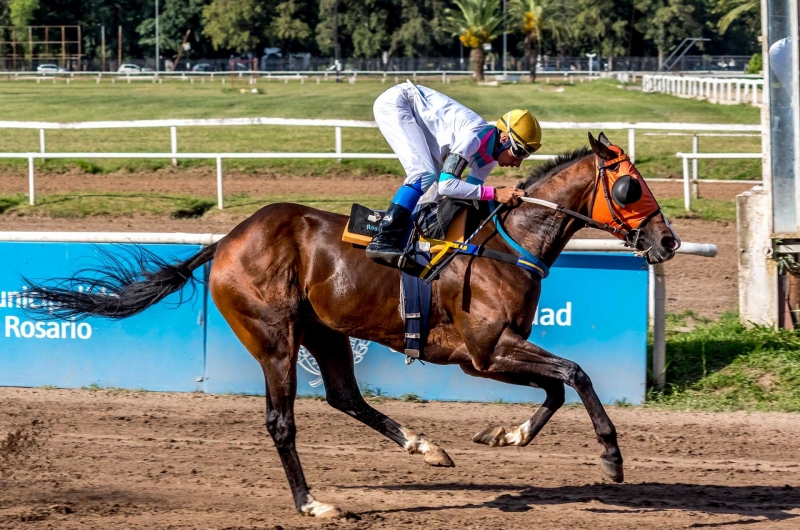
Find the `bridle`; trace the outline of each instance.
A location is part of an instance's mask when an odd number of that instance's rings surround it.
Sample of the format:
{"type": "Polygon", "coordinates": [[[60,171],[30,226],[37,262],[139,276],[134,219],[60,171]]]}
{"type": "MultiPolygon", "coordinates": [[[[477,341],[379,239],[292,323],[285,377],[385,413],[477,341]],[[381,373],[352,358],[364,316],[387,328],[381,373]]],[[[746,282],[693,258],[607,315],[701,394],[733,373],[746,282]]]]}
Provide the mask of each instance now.
{"type": "Polygon", "coordinates": [[[627,154],[623,154],[613,160],[605,160],[595,155],[596,176],[593,187],[592,198],[588,210],[590,214],[594,211],[595,204],[601,188],[613,224],[600,221],[552,202],[541,199],[528,197],[520,197],[521,201],[546,207],[568,215],[584,222],[587,227],[603,230],[622,240],[626,247],[636,248],[643,229],[650,220],[662,211],[656,202],[656,208],[650,212],[634,227],[616,213],[612,203],[612,195],[608,181],[609,173],[617,173],[609,168],[630,159],[627,154]]]}

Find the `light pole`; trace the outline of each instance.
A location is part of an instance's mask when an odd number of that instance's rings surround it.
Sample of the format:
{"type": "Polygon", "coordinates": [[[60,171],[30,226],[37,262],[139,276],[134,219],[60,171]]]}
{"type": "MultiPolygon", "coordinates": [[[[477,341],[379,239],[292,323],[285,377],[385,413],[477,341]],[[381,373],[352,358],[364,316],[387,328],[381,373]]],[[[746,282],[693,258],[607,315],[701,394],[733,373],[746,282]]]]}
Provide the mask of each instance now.
{"type": "Polygon", "coordinates": [[[504,80],[507,76],[507,30],[506,26],[507,22],[506,11],[506,0],[503,0],[503,74],[504,80]]]}
{"type": "Polygon", "coordinates": [[[589,77],[593,76],[592,75],[593,65],[593,58],[598,54],[594,53],[589,53],[585,54],[589,59],[589,77]]]}
{"type": "Polygon", "coordinates": [[[159,71],[159,56],[160,52],[159,47],[159,4],[158,0],[155,0],[155,56],[155,70],[157,74],[159,71]]]}

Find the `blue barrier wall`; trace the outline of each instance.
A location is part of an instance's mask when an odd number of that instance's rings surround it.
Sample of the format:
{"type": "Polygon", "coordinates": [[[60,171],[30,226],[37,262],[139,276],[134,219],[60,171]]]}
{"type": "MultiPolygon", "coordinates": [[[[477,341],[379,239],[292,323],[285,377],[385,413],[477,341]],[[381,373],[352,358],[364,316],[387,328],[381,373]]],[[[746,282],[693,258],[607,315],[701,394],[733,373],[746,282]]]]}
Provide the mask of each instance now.
{"type": "MultiPolygon", "coordinates": [[[[138,316],[118,322],[92,318],[82,322],[33,322],[23,313],[27,301],[19,275],[40,279],[69,275],[80,268],[97,264],[99,248],[119,253],[120,246],[106,245],[44,243],[0,243],[0,326],[0,386],[43,386],[76,387],[92,385],[151,390],[191,391],[197,389],[212,393],[265,393],[261,368],[240,344],[201,286],[192,301],[175,308],[176,294],[138,316]]],[[[645,392],[647,315],[647,271],[644,260],[623,254],[566,253],[559,258],[545,283],[530,340],[556,354],[579,363],[593,380],[598,395],[606,403],[624,399],[634,404],[643,402],[645,392]]],[[[357,376],[362,385],[394,398],[411,392],[427,399],[483,401],[542,401],[543,393],[536,389],[513,386],[467,376],[457,367],[416,363],[406,367],[403,356],[380,345],[352,339],[357,376]]],[[[301,395],[325,394],[314,359],[303,349],[300,354],[298,390],[301,395]]],[[[149,245],[145,247],[165,258],[185,259],[201,248],[193,245],[149,245]]],[[[569,389],[567,400],[576,401],[578,396],[569,389]]]]}
{"type": "MultiPolygon", "coordinates": [[[[647,286],[647,268],[643,259],[627,255],[591,253],[565,253],[557,261],[544,285],[536,320],[529,340],[555,354],[577,362],[590,375],[600,398],[607,404],[621,399],[634,404],[643,403],[646,380],[647,286]]],[[[404,356],[378,344],[352,339],[357,377],[361,384],[392,397],[413,393],[427,399],[447,400],[541,402],[544,396],[543,391],[526,387],[518,387],[465,375],[458,367],[415,363],[410,366],[404,364],[404,356]]],[[[240,344],[213,304],[209,304],[207,344],[207,371],[206,390],[212,393],[241,392],[263,394],[265,389],[261,368],[240,344]]],[[[298,393],[302,395],[325,395],[318,369],[312,357],[303,348],[300,354],[298,376],[298,393]]],[[[569,388],[566,399],[577,402],[578,396],[569,388]]]]}
{"type": "MultiPolygon", "coordinates": [[[[174,307],[178,295],[172,295],[160,304],[135,317],[120,321],[93,318],[80,322],[59,321],[34,323],[24,312],[27,302],[20,275],[36,280],[70,275],[80,268],[97,265],[101,248],[117,254],[121,249],[117,245],[42,243],[0,243],[0,326],[0,386],[36,386],[51,385],[67,388],[93,385],[138,389],[188,391],[202,388],[204,369],[204,288],[200,288],[190,303],[174,307]]],[[[145,245],[147,249],[162,257],[185,259],[198,251],[202,247],[190,245],[145,245]]]]}

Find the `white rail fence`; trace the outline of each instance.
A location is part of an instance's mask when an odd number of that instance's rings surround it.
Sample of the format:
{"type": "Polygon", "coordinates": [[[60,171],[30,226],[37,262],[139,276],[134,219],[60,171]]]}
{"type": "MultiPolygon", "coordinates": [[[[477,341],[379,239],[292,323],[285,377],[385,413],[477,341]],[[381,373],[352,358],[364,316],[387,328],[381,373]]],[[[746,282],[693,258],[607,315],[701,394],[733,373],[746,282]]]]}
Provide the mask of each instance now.
{"type": "Polygon", "coordinates": [[[663,75],[642,75],[642,88],[644,92],[657,92],[687,98],[694,98],[722,104],[746,104],[759,105],[763,104],[763,79],[757,78],[730,78],[695,76],[663,75]]]}
{"type": "MultiPolygon", "coordinates": [[[[71,123],[0,121],[0,129],[39,130],[39,152],[0,152],[0,159],[28,159],[29,201],[31,205],[35,204],[35,160],[54,159],[170,159],[174,166],[179,159],[208,159],[216,161],[218,207],[222,209],[224,205],[223,160],[236,159],[334,159],[338,161],[345,159],[397,159],[394,153],[347,153],[342,151],[342,128],[378,128],[374,121],[322,119],[264,118],[185,119],[76,122],[71,123]],[[243,153],[196,153],[178,152],[178,127],[185,127],[250,126],[329,127],[334,129],[333,152],[316,153],[296,152],[243,153]],[[129,128],[170,128],[170,152],[46,152],[46,130],[59,130],[128,129],[129,128]]],[[[761,133],[761,125],[729,124],[668,123],[641,122],[637,123],[617,122],[541,122],[542,129],[551,130],[585,130],[603,131],[628,130],[626,151],[634,162],[636,158],[636,130],[709,132],[761,133]]],[[[737,158],[737,153],[710,154],[705,152],[701,158],[737,158]]],[[[533,155],[529,160],[547,160],[556,155],[533,155]]],[[[754,158],[757,154],[742,154],[740,158],[754,158]]]]}
{"type": "MultiPolygon", "coordinates": [[[[698,196],[698,190],[697,161],[701,159],[763,159],[763,153],[685,153],[679,152],[675,155],[682,160],[682,168],[684,195],[684,205],[686,211],[691,211],[691,204],[692,198],[698,196]],[[692,175],[690,181],[689,161],[692,160],[693,168],[692,175]]],[[[717,182],[741,183],[760,184],[760,181],[727,180],[729,181],[714,181],[717,182]]]]}
{"type": "MultiPolygon", "coordinates": [[[[125,232],[6,232],[0,231],[0,242],[58,242],[103,243],[170,244],[186,244],[209,245],[223,238],[227,234],[157,233],[125,232]]],[[[656,387],[662,389],[665,384],[666,352],[665,342],[666,324],[666,281],[664,264],[649,266],[648,314],[654,330],[654,342],[652,371],[654,375],[656,387]]],[[[631,252],[619,240],[573,239],[567,243],[565,250],[575,252],[631,252]]],[[[713,244],[683,242],[677,253],[707,257],[716,257],[717,247],[713,244]]]]}

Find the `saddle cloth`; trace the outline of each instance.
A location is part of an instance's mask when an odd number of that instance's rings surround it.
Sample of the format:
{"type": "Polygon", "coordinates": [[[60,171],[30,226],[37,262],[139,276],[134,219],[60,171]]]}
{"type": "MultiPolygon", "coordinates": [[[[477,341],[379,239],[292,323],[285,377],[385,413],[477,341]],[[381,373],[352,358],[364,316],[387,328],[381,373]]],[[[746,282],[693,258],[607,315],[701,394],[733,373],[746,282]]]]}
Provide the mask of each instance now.
{"type": "MultiPolygon", "coordinates": [[[[377,233],[380,221],[386,211],[374,210],[358,204],[352,204],[351,214],[342,236],[342,241],[350,243],[357,246],[366,247],[377,233]]],[[[468,209],[462,209],[455,215],[447,228],[445,240],[453,242],[463,242],[465,237],[468,209]]],[[[441,251],[444,247],[433,246],[429,252],[434,253],[441,251]]]]}

